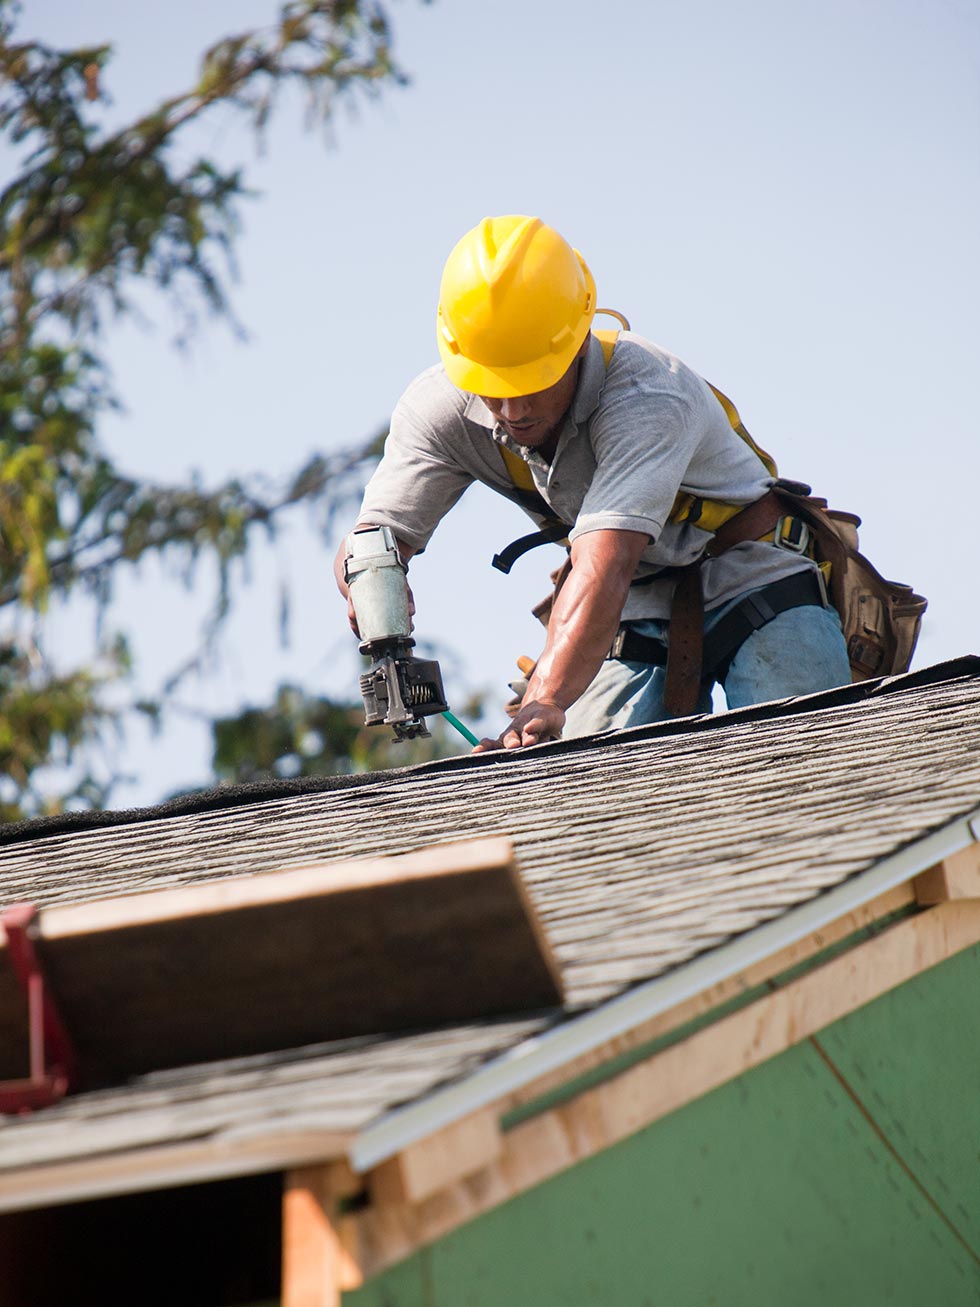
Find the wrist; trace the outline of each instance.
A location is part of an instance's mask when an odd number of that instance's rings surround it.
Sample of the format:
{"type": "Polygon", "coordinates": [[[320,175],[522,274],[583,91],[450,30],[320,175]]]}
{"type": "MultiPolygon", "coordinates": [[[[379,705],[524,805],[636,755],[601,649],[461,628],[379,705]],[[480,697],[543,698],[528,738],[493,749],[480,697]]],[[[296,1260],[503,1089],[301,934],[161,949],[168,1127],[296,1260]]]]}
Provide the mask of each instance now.
{"type": "Polygon", "coordinates": [[[578,696],[571,687],[565,687],[551,683],[544,678],[540,681],[533,677],[522,699],[522,705],[534,703],[551,708],[563,713],[575,702],[578,696]]]}

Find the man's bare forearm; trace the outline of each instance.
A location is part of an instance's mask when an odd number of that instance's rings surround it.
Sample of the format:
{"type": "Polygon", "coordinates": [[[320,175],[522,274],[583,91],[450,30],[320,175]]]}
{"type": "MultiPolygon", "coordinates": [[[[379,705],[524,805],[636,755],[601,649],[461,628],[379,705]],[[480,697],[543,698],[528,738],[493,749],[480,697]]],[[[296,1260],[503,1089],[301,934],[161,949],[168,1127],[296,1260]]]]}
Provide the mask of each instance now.
{"type": "Polygon", "coordinates": [[[644,533],[609,530],[590,533],[573,543],[571,573],[557,597],[549,623],[547,641],[517,715],[498,740],[484,739],[476,751],[498,748],[514,748],[558,737],[564,724],[565,712],[591,684],[609,651],[618,628],[636,565],[650,538],[644,533]]]}
{"type": "Polygon", "coordinates": [[[564,711],[580,697],[591,683],[607,655],[620,624],[622,612],[639,557],[647,545],[649,537],[636,532],[599,531],[580,538],[572,548],[572,569],[556,600],[549,624],[547,642],[528,687],[525,700],[553,703],[564,711]]]}

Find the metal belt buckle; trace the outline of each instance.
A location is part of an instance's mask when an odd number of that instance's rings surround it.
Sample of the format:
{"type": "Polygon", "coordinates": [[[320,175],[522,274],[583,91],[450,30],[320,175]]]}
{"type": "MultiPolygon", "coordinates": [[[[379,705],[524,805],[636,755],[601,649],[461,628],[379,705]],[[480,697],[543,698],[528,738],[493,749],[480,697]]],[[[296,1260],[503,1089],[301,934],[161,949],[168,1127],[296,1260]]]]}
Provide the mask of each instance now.
{"type": "Polygon", "coordinates": [[[807,550],[810,540],[810,532],[806,523],[801,519],[786,514],[778,520],[775,528],[773,542],[776,547],[798,554],[804,554],[807,550]]]}
{"type": "Polygon", "coordinates": [[[607,660],[619,658],[621,654],[625,640],[626,634],[626,626],[620,626],[607,657],[607,660]]]}
{"type": "Polygon", "coordinates": [[[826,579],[820,567],[816,566],[814,570],[823,608],[830,608],[832,606],[827,587],[826,579]]]}

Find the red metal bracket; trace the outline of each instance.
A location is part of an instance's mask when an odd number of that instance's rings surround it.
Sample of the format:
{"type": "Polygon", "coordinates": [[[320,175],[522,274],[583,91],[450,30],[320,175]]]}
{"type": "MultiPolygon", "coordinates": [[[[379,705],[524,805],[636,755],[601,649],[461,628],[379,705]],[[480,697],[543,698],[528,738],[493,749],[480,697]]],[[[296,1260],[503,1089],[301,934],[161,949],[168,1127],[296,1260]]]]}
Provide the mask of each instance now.
{"type": "Polygon", "coordinates": [[[0,1113],[26,1113],[58,1102],[74,1085],[77,1074],[77,1061],[72,1044],[50,989],[47,985],[35,945],[37,910],[33,904],[19,904],[8,907],[0,915],[13,974],[26,995],[29,1043],[29,1078],[20,1080],[0,1082],[0,1113]]]}

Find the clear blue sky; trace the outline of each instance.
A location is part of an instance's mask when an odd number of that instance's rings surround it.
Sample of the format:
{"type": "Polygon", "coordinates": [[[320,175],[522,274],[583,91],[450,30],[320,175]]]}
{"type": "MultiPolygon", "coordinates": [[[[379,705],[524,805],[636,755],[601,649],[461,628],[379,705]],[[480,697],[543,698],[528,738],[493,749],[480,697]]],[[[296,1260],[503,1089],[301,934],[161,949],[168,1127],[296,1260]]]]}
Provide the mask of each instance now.
{"type": "MultiPolygon", "coordinates": [[[[151,477],[182,477],[193,467],[208,481],[251,470],[280,478],[313,450],[338,448],[378,429],[407,381],[435,360],[434,311],[441,266],[455,239],[487,213],[534,212],[563,231],[591,263],[601,299],[728,392],[784,474],[809,481],[835,505],[863,515],[862,546],[885,575],[910,582],[931,600],[915,666],[980,649],[975,541],[980,320],[980,6],[973,0],[744,0],[694,0],[668,5],[651,0],[439,0],[430,6],[402,0],[392,6],[396,56],[413,83],[337,119],[329,148],[318,131],[303,133],[298,106],[283,104],[262,157],[228,114],[206,124],[199,145],[227,161],[241,161],[259,197],[245,205],[235,309],[251,333],[244,345],[219,325],[206,326],[187,357],[171,351],[165,321],[154,331],[110,327],[108,353],[127,412],[105,425],[106,442],[124,465],[151,477]]],[[[358,663],[328,571],[329,553],[299,526],[276,554],[256,563],[213,678],[187,687],[185,704],[215,711],[268,698],[280,679],[300,680],[310,691],[355,694],[358,663]],[[293,591],[294,645],[283,652],[276,641],[278,583],[287,576],[293,591]]],[[[453,648],[466,681],[503,693],[517,653],[537,654],[542,640],[527,608],[547,591],[548,551],[529,556],[508,580],[489,569],[490,554],[527,527],[519,512],[477,489],[453,512],[413,571],[419,635],[453,648]]],[[[267,0],[176,0],[165,7],[106,0],[26,0],[20,32],[63,44],[111,41],[118,51],[104,81],[126,117],[191,84],[199,52],[214,38],[269,19],[267,0]]],[[[149,691],[186,644],[200,606],[192,593],[162,600],[159,576],[150,566],[121,591],[122,616],[136,627],[140,673],[149,691]]],[[[207,735],[191,714],[155,743],[133,736],[128,762],[143,781],[118,792],[117,805],[151,800],[207,775],[207,735]]],[[[68,653],[76,638],[68,621],[61,635],[68,653]]],[[[462,683],[448,658],[449,686],[462,683]]]]}

